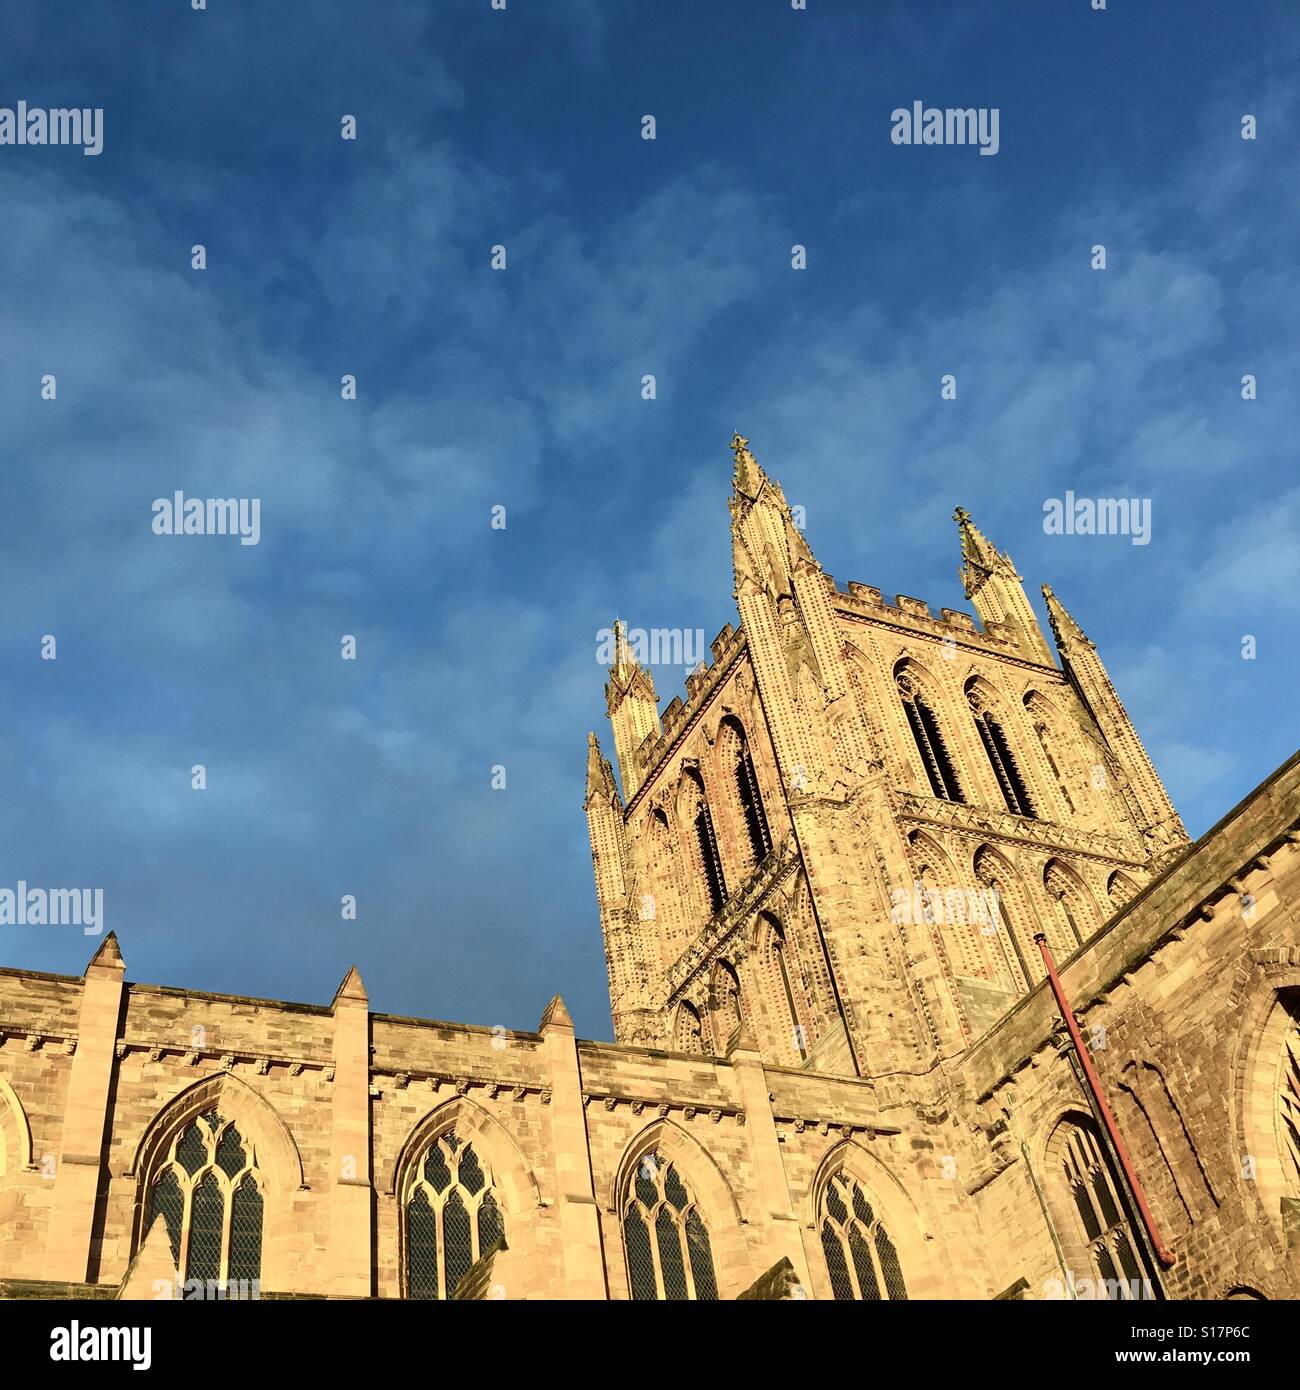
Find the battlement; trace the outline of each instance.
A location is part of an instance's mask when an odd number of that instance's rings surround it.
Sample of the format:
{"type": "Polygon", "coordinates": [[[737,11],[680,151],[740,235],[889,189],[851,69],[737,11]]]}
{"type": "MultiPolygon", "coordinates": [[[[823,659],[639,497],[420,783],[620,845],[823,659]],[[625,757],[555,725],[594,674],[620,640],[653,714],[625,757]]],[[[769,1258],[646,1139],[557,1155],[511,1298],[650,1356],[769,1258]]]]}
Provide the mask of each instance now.
{"type": "Polygon", "coordinates": [[[635,757],[641,779],[637,794],[630,798],[627,807],[629,813],[650,779],[650,775],[708,702],[717,686],[745,644],[744,634],[727,622],[709,645],[713,660],[708,665],[702,662],[686,676],[686,699],[675,695],[660,715],[661,733],[647,735],[636,750],[635,757]]]}
{"type": "Polygon", "coordinates": [[[827,585],[836,611],[843,616],[856,619],[869,618],[937,636],[989,647],[1002,654],[1020,652],[1020,646],[1008,624],[988,621],[980,625],[976,618],[965,611],[942,607],[937,618],[925,600],[898,593],[892,603],[885,599],[880,587],[849,580],[843,588],[832,576],[827,575],[827,585]]]}

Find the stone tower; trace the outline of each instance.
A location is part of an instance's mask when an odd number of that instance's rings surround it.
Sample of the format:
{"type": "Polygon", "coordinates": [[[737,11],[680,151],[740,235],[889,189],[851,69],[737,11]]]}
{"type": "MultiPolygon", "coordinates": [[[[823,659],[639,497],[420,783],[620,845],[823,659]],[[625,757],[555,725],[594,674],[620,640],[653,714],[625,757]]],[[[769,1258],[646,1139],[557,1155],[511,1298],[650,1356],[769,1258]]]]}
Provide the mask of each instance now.
{"type": "Polygon", "coordinates": [[[744,1021],[767,1063],[885,1080],[927,1071],[960,1054],[1043,977],[1035,933],[1044,932],[1058,960],[1068,958],[1187,844],[1187,835],[1094,648],[1049,588],[1044,590],[1059,662],[1055,660],[1013,563],[957,508],[962,584],[980,619],[901,595],[890,603],[871,585],[837,583],[821,570],[778,485],[736,434],[730,514],[739,630],[726,626],[712,644],[712,663],[688,675],[685,694],[659,714],[653,685],[619,635],[606,692],[623,795],[592,734],[585,797],[618,1041],[726,1056],[744,1021]]]}

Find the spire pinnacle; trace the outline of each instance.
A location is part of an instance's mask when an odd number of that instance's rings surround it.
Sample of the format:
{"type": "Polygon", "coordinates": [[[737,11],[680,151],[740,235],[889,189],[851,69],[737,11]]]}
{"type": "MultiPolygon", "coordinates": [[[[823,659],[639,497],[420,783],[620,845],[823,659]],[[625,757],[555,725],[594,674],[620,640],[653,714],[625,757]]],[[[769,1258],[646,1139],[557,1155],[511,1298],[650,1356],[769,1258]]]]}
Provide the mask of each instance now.
{"type": "Polygon", "coordinates": [[[651,673],[641,665],[628,639],[627,626],[621,619],[615,619],[613,623],[614,645],[613,662],[610,668],[610,679],[606,687],[608,707],[610,714],[635,687],[638,695],[657,708],[658,700],[651,673]]]}
{"type": "Polygon", "coordinates": [[[763,485],[768,480],[749,447],[749,440],[736,431],[730,444],[734,457],[734,468],[733,483],[736,492],[752,501],[756,499],[763,485]]]}
{"type": "Polygon", "coordinates": [[[953,518],[958,524],[963,564],[958,572],[967,598],[972,598],[975,592],[988,577],[999,571],[1018,581],[1021,577],[1015,570],[1009,556],[1000,552],[975,525],[968,510],[958,505],[954,511],[953,518]]]}
{"type": "Polygon", "coordinates": [[[1066,656],[1071,648],[1081,645],[1095,649],[1095,644],[1088,638],[1068,611],[1057,597],[1049,585],[1043,585],[1042,590],[1054,639],[1062,656],[1066,656]]]}

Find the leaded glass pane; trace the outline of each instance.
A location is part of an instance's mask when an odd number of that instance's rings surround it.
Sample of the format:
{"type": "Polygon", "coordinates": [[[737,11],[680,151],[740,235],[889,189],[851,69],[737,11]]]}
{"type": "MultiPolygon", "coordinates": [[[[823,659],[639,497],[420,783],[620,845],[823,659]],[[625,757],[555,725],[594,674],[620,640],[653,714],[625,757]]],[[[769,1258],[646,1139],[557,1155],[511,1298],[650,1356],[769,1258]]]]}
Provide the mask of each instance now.
{"type": "Polygon", "coordinates": [[[883,1225],[876,1228],[874,1237],[877,1255],[885,1283],[887,1296],[892,1300],[907,1300],[907,1294],[896,1250],[883,1225]]]}
{"type": "Polygon", "coordinates": [[[458,1190],[453,1190],[443,1208],[443,1227],[446,1297],[451,1298],[457,1286],[474,1262],[470,1218],[458,1190]]]}
{"type": "Polygon", "coordinates": [[[1087,1185],[1081,1180],[1072,1184],[1073,1195],[1088,1239],[1093,1240],[1101,1233],[1102,1227],[1092,1203],[1087,1185]]]}
{"type": "Polygon", "coordinates": [[[435,1192],[442,1193],[451,1185],[452,1175],[445,1156],[439,1143],[435,1143],[431,1148],[425,1162],[425,1177],[435,1192]]]}
{"type": "Polygon", "coordinates": [[[852,1201],[854,1213],[857,1218],[863,1225],[868,1227],[873,1223],[874,1215],[871,1207],[855,1182],[852,1187],[852,1201]]]}
{"type": "Polygon", "coordinates": [[[407,1271],[408,1297],[415,1299],[436,1299],[438,1295],[438,1244],[435,1214],[423,1189],[417,1189],[407,1206],[407,1271]]]}
{"type": "Polygon", "coordinates": [[[688,1295],[679,1228],[670,1211],[666,1207],[660,1209],[656,1222],[656,1235],[666,1301],[686,1300],[688,1295]]]}
{"type": "Polygon", "coordinates": [[[461,1142],[456,1134],[454,1130],[443,1136],[445,1142],[453,1154],[459,1149],[461,1142]]]}
{"type": "Polygon", "coordinates": [[[225,1203],[218,1181],[213,1172],[208,1172],[194,1190],[191,1212],[190,1235],[186,1275],[187,1280],[215,1281],[219,1279],[224,1228],[225,1203]]]}
{"type": "Polygon", "coordinates": [[[838,1222],[842,1223],[847,1219],[848,1211],[843,1199],[840,1189],[840,1179],[836,1178],[831,1181],[826,1190],[825,1199],[825,1206],[831,1217],[838,1222]]]}
{"type": "Polygon", "coordinates": [[[881,1295],[867,1242],[855,1223],[849,1230],[849,1239],[850,1249],[862,1298],[867,1301],[880,1301],[881,1295]]]}
{"type": "Polygon", "coordinates": [[[486,1252],[493,1242],[504,1230],[504,1223],[501,1211],[492,1193],[488,1191],[480,1205],[477,1216],[479,1247],[480,1257],[486,1252]]]}
{"type": "Polygon", "coordinates": [[[692,1209],[686,1220],[686,1237],[692,1277],[694,1283],[696,1300],[715,1301],[718,1296],[708,1233],[697,1211],[692,1209]]]}
{"type": "Polygon", "coordinates": [[[1110,1190],[1105,1174],[1099,1164],[1091,1170],[1092,1184],[1102,1216],[1104,1226],[1108,1228],[1118,1223],[1121,1219],[1110,1190]]]}
{"type": "Polygon", "coordinates": [[[175,1172],[169,1168],[154,1186],[151,1193],[149,1215],[146,1225],[146,1235],[154,1219],[161,1216],[165,1223],[174,1262],[179,1258],[180,1242],[183,1219],[184,1198],[175,1172]]]}
{"type": "Polygon", "coordinates": [[[192,1176],[207,1162],[208,1155],[207,1144],[197,1124],[192,1123],[184,1130],[176,1150],[176,1158],[181,1165],[192,1176]]]}
{"type": "Polygon", "coordinates": [[[821,1239],[835,1300],[840,1301],[855,1301],[855,1294],[845,1259],[841,1238],[829,1220],[822,1224],[821,1239]]]}
{"type": "Polygon", "coordinates": [[[689,1196],[675,1168],[670,1164],[665,1172],[664,1181],[664,1192],[667,1199],[677,1210],[681,1211],[685,1209],[689,1202],[689,1196]]]}
{"type": "Polygon", "coordinates": [[[458,1168],[458,1179],[461,1186],[472,1195],[477,1194],[485,1185],[484,1175],[477,1156],[474,1151],[472,1145],[467,1145],[460,1157],[458,1168]]]}
{"type": "Polygon", "coordinates": [[[1141,1287],[1141,1274],[1135,1254],[1131,1246],[1125,1231],[1121,1228],[1116,1234],[1115,1239],[1116,1250],[1118,1254],[1125,1278],[1137,1286],[1141,1287]]]}
{"type": "Polygon", "coordinates": [[[232,1124],[225,1131],[218,1142],[216,1154],[216,1164],[232,1179],[241,1172],[246,1165],[245,1151],[239,1133],[232,1124]]]}
{"type": "Polygon", "coordinates": [[[260,1269],[263,1217],[263,1198],[251,1174],[244,1178],[235,1192],[232,1201],[231,1240],[228,1277],[230,1281],[241,1280],[254,1281],[260,1279],[260,1269]]]}
{"type": "Polygon", "coordinates": [[[648,1212],[652,1210],[658,1201],[658,1191],[654,1181],[658,1168],[657,1155],[652,1153],[645,1156],[638,1166],[635,1187],[636,1195],[648,1212]]]}
{"type": "Polygon", "coordinates": [[[631,1207],[623,1220],[632,1295],[634,1300],[653,1301],[658,1299],[658,1292],[648,1231],[638,1211],[631,1207]]]}
{"type": "Polygon", "coordinates": [[[1094,1248],[1097,1265],[1103,1281],[1108,1281],[1106,1285],[1106,1296],[1110,1297],[1109,1290],[1113,1285],[1112,1281],[1118,1281],[1118,1276],[1109,1251],[1104,1243],[1098,1243],[1094,1248]]]}
{"type": "Polygon", "coordinates": [[[201,1121],[207,1124],[211,1132],[215,1134],[221,1123],[221,1116],[216,1110],[206,1113],[200,1117],[201,1121]]]}

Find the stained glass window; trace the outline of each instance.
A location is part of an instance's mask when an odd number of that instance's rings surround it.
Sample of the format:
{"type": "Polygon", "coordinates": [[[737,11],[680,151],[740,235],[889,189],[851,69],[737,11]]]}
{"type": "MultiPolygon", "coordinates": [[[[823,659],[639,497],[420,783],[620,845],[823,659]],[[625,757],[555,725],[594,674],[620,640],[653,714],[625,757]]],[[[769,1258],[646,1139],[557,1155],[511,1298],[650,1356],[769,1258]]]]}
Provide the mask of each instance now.
{"type": "Polygon", "coordinates": [[[406,1278],[407,1297],[414,1299],[451,1299],[459,1282],[506,1228],[499,1192],[495,1189],[491,1170],[472,1143],[463,1142],[452,1129],[433,1140],[421,1163],[417,1166],[405,1200],[406,1278]]]}
{"type": "Polygon", "coordinates": [[[842,1170],[830,1180],[822,1196],[821,1239],[834,1298],[838,1301],[858,1301],[905,1300],[908,1296],[895,1246],[873,1208],[866,1192],[852,1175],[842,1170]]]}
{"type": "Polygon", "coordinates": [[[625,1202],[623,1222],[632,1297],[638,1300],[680,1301],[691,1300],[717,1300],[718,1296],[711,1244],[707,1228],[690,1191],[673,1163],[665,1161],[653,1150],[639,1162],[625,1202]]]}
{"type": "Polygon", "coordinates": [[[164,1222],[182,1291],[198,1282],[204,1286],[204,1296],[213,1296],[220,1285],[224,1296],[247,1294],[249,1289],[232,1285],[260,1280],[264,1199],[254,1150],[234,1124],[214,1109],[192,1120],[174,1138],[150,1184],[144,1229],[146,1235],[158,1217],[164,1222]]]}

